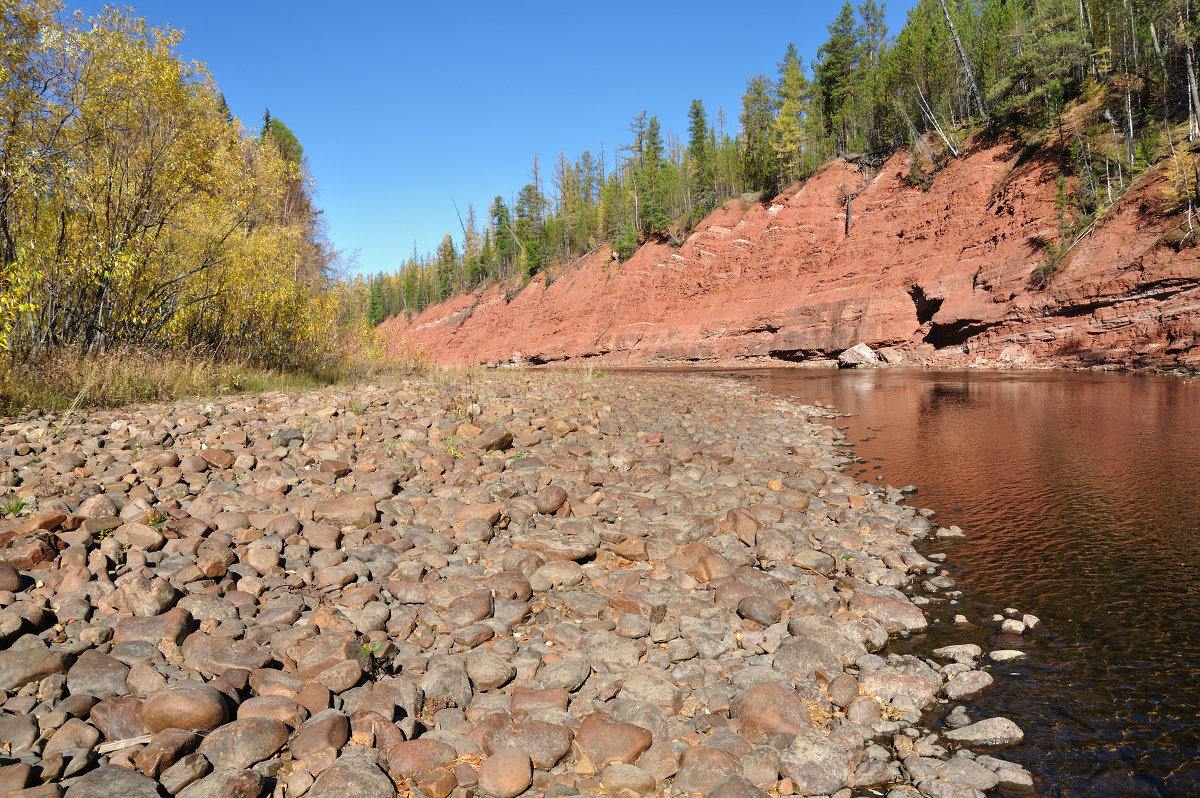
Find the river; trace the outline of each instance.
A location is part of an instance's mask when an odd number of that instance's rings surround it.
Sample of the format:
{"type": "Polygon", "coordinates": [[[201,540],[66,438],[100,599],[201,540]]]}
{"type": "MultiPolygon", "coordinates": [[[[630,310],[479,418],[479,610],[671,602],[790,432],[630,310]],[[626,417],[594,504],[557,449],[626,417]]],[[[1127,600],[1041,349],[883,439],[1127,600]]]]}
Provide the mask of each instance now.
{"type": "Polygon", "coordinates": [[[966,594],[956,606],[932,605],[926,611],[941,622],[906,646],[917,652],[948,643],[975,642],[989,648],[1023,647],[1029,657],[991,668],[997,683],[992,695],[967,706],[973,718],[1007,715],[1026,731],[1024,743],[1000,753],[1034,772],[1040,794],[1048,796],[1188,796],[1200,794],[1200,417],[1200,386],[1177,378],[1120,374],[797,369],[737,373],[774,393],[825,404],[852,416],[838,421],[861,462],[846,470],[870,483],[919,487],[910,503],[936,510],[938,523],[962,527],[965,539],[933,541],[925,550],[947,552],[949,570],[966,594]],[[1036,637],[1015,639],[986,626],[954,627],[956,612],[976,621],[1010,606],[1040,616],[1045,627],[1036,637]]]}

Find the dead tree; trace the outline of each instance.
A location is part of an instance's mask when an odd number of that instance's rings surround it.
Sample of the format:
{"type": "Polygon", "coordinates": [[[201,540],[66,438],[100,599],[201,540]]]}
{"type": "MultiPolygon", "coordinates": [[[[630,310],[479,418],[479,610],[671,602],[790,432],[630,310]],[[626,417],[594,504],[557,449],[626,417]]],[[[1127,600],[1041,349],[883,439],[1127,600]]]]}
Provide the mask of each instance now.
{"type": "Polygon", "coordinates": [[[965,72],[971,87],[977,110],[980,116],[990,128],[991,122],[983,104],[981,94],[972,69],[947,7],[945,0],[939,0],[951,33],[964,67],[965,72]]]}

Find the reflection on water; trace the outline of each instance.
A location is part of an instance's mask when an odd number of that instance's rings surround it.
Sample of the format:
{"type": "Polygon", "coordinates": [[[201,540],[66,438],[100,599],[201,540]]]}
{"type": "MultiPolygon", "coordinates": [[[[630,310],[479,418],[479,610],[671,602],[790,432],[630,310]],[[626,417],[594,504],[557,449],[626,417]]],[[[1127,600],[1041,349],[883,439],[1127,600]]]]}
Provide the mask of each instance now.
{"type": "Polygon", "coordinates": [[[1200,586],[1200,386],[1153,376],[1076,374],[793,370],[745,374],[773,392],[830,405],[848,414],[846,435],[864,464],[847,469],[865,480],[920,487],[912,503],[937,510],[942,525],[957,524],[969,535],[965,540],[932,544],[949,554],[951,572],[968,594],[962,605],[932,611],[948,619],[957,611],[975,619],[1010,606],[1041,616],[1046,630],[1033,640],[998,639],[990,628],[939,627],[913,646],[927,650],[931,643],[976,642],[987,647],[1025,647],[1029,658],[993,669],[998,685],[993,695],[968,707],[975,718],[1005,714],[1027,731],[1024,745],[1002,753],[1037,774],[1041,793],[1056,796],[1200,796],[1200,586]]]}

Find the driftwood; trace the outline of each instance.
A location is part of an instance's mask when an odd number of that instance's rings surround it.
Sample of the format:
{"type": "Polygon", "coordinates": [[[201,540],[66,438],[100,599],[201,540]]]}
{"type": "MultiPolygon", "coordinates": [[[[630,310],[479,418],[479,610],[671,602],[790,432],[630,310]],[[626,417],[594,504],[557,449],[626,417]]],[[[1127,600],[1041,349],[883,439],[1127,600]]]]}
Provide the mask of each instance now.
{"type": "Polygon", "coordinates": [[[106,743],[97,746],[96,750],[97,754],[104,755],[116,751],[149,742],[152,738],[152,734],[146,734],[135,737],[106,743]]]}

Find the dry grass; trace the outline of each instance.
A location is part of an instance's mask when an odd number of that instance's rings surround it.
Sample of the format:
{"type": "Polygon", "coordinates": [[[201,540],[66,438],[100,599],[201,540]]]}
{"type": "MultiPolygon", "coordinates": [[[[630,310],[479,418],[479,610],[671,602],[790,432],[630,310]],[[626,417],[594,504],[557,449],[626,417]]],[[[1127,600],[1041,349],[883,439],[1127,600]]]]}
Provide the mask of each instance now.
{"type": "Polygon", "coordinates": [[[27,364],[0,362],[0,415],[11,415],[31,409],[50,411],[73,410],[165,401],[181,398],[215,396],[272,390],[293,391],[322,386],[366,376],[340,369],[317,372],[285,372],[255,368],[242,363],[220,362],[192,354],[131,352],[90,357],[71,352],[57,352],[35,363],[27,364]]]}

